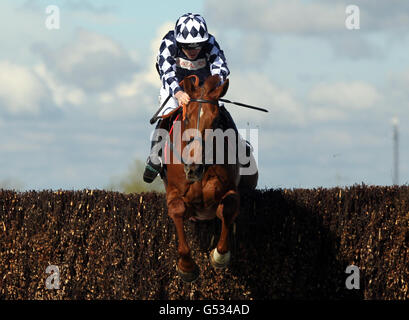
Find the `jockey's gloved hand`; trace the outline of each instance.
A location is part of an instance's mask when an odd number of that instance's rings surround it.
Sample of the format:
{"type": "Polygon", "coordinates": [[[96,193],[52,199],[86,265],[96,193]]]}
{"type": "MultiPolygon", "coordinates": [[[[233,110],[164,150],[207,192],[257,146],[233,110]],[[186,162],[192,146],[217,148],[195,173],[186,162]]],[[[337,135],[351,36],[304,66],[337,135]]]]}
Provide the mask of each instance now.
{"type": "Polygon", "coordinates": [[[190,97],[186,92],[182,91],[179,91],[174,95],[178,102],[179,106],[183,105],[187,105],[189,103],[190,99],[190,97]]]}

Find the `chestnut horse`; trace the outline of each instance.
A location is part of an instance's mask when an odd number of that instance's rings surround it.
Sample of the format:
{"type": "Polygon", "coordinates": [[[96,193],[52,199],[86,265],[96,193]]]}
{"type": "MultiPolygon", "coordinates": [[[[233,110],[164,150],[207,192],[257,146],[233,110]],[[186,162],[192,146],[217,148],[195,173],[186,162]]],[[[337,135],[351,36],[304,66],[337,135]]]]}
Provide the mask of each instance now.
{"type": "MultiPolygon", "coordinates": [[[[193,84],[191,76],[183,80],[184,91],[191,97],[189,104],[183,107],[183,120],[180,125],[182,135],[189,129],[194,129],[197,134],[190,140],[178,138],[173,134],[169,134],[170,148],[173,152],[166,166],[166,174],[162,177],[165,185],[168,213],[176,227],[178,242],[178,253],[179,257],[176,268],[178,273],[184,281],[189,282],[196,280],[199,275],[199,269],[191,256],[184,229],[184,219],[189,218],[204,220],[209,220],[217,217],[221,220],[222,226],[220,237],[216,247],[210,253],[210,261],[214,268],[222,269],[228,265],[230,258],[228,238],[229,228],[239,213],[240,201],[239,191],[240,173],[240,165],[237,161],[232,164],[228,164],[227,147],[224,148],[224,162],[217,164],[207,164],[196,159],[203,160],[203,154],[198,150],[202,150],[206,138],[205,129],[215,129],[219,119],[219,112],[218,99],[224,96],[229,86],[228,79],[219,87],[220,79],[218,75],[208,77],[202,87],[198,87],[198,77],[193,84]],[[194,149],[196,158],[188,163],[184,162],[181,156],[186,147],[195,143],[199,148],[194,149]],[[176,146],[179,141],[179,150],[176,146]],[[178,158],[178,163],[174,160],[178,158]]],[[[245,177],[247,186],[254,189],[257,185],[258,173],[245,177]]]]}

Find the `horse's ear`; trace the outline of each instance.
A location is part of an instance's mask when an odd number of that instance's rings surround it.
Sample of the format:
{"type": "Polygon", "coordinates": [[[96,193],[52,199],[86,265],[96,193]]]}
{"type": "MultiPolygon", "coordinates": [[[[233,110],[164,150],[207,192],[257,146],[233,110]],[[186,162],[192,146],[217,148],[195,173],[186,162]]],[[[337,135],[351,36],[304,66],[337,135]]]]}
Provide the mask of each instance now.
{"type": "Polygon", "coordinates": [[[210,93],[217,87],[221,80],[219,75],[218,74],[214,74],[216,75],[210,76],[205,80],[203,87],[204,85],[205,91],[206,93],[210,93]]]}
{"type": "Polygon", "coordinates": [[[228,89],[229,85],[229,79],[225,79],[227,80],[221,85],[215,89],[211,92],[209,93],[209,97],[212,99],[217,100],[225,95],[228,89]]]}
{"type": "Polygon", "coordinates": [[[190,96],[195,90],[195,85],[194,83],[195,79],[191,77],[185,77],[183,81],[183,87],[185,92],[190,96]]]}

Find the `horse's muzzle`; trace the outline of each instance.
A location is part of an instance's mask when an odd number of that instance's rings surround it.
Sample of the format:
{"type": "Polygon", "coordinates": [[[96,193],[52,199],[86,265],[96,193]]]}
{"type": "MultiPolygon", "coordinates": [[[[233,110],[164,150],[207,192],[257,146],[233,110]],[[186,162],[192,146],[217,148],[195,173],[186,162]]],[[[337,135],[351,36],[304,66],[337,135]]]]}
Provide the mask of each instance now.
{"type": "Polygon", "coordinates": [[[200,181],[202,179],[204,171],[204,165],[200,164],[194,164],[186,165],[185,163],[184,167],[185,175],[186,175],[186,179],[190,182],[200,181]]]}

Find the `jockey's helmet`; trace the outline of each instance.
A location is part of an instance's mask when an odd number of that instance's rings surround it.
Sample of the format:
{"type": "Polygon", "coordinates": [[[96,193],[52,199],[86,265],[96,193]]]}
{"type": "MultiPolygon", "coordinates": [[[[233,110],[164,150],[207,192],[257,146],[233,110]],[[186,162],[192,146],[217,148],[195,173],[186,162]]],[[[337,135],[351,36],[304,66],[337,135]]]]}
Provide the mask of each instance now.
{"type": "Polygon", "coordinates": [[[187,13],[180,17],[177,21],[175,27],[175,36],[176,40],[182,47],[187,48],[193,49],[201,46],[205,42],[207,41],[209,37],[205,20],[201,15],[197,14],[187,13]]]}

